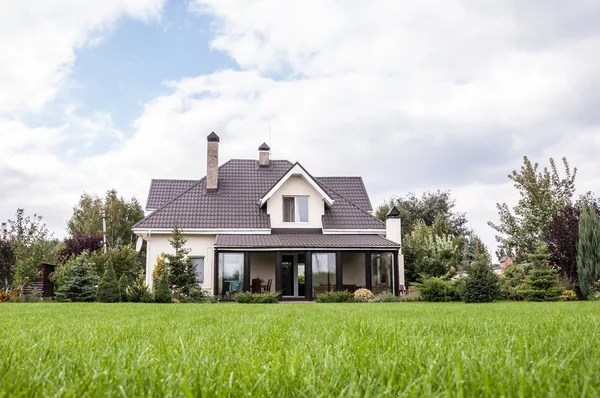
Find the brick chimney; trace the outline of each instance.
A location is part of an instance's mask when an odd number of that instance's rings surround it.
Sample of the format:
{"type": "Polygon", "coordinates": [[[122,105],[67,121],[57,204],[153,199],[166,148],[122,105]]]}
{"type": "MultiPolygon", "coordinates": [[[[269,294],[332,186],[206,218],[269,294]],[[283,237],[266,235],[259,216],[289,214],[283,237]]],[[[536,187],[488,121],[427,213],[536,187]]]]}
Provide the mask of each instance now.
{"type": "Polygon", "coordinates": [[[207,166],[206,183],[206,187],[207,191],[213,191],[217,190],[218,186],[218,167],[219,163],[218,160],[219,144],[220,140],[218,136],[213,132],[207,137],[207,166]]]}
{"type": "Polygon", "coordinates": [[[270,147],[265,143],[264,143],[258,148],[259,150],[259,165],[262,167],[268,167],[270,162],[270,147]]]}

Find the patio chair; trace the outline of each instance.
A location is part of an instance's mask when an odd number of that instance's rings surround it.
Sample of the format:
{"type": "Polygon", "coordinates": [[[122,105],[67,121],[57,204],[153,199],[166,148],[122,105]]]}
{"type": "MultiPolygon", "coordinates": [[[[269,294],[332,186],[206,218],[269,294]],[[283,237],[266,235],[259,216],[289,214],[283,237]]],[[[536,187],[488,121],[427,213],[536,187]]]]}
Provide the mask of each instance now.
{"type": "Polygon", "coordinates": [[[261,293],[262,288],[261,283],[261,279],[259,278],[254,278],[256,279],[252,279],[251,286],[251,292],[254,293],[261,293]]]}
{"type": "Polygon", "coordinates": [[[237,280],[234,280],[230,281],[229,289],[230,295],[231,296],[235,293],[241,292],[242,290],[242,281],[237,280]]]}
{"type": "Polygon", "coordinates": [[[270,292],[271,290],[272,283],[272,279],[268,279],[267,284],[261,286],[261,291],[264,292],[270,292]]]}

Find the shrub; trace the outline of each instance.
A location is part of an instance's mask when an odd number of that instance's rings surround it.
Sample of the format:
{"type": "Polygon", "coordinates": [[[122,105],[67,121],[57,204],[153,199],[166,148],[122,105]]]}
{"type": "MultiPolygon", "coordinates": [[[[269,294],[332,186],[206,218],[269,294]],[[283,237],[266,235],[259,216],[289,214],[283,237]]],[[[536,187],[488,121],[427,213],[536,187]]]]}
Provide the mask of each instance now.
{"type": "Polygon", "coordinates": [[[367,302],[375,297],[373,293],[369,290],[365,288],[359,288],[361,289],[357,289],[354,293],[354,297],[356,301],[361,302],[367,302]]]}
{"type": "Polygon", "coordinates": [[[170,303],[172,298],[172,294],[169,285],[169,279],[167,274],[164,274],[158,281],[157,287],[155,285],[154,300],[157,303],[170,303]]]}
{"type": "Polygon", "coordinates": [[[499,277],[494,272],[491,265],[486,258],[480,257],[475,260],[467,269],[467,276],[464,282],[464,289],[462,293],[463,299],[466,303],[478,303],[491,302],[499,296],[500,290],[499,277]]]}
{"type": "Polygon", "coordinates": [[[501,283],[501,295],[504,299],[511,300],[522,300],[518,287],[522,284],[526,276],[525,269],[513,265],[506,268],[503,275],[500,279],[501,283]]]}
{"type": "Polygon", "coordinates": [[[0,294],[0,303],[2,302],[6,302],[10,301],[11,297],[11,293],[9,291],[3,292],[5,291],[1,291],[0,294]]]}
{"type": "Polygon", "coordinates": [[[104,274],[98,286],[97,299],[99,302],[110,303],[119,302],[121,298],[119,287],[115,272],[111,263],[109,262],[106,267],[104,274]]]}
{"type": "Polygon", "coordinates": [[[90,255],[91,260],[95,265],[96,273],[99,275],[103,275],[109,262],[110,262],[118,279],[124,274],[131,281],[144,271],[144,265],[142,255],[134,250],[130,245],[119,248],[109,248],[107,252],[97,251],[90,255]]]}
{"type": "Polygon", "coordinates": [[[89,262],[89,256],[85,253],[68,261],[64,266],[61,278],[61,283],[56,292],[55,297],[57,301],[76,301],[90,302],[96,300],[98,278],[93,269],[93,263],[89,262]]]}
{"type": "Polygon", "coordinates": [[[458,290],[455,283],[448,281],[441,277],[433,277],[429,278],[425,278],[422,283],[415,284],[421,296],[425,301],[436,302],[441,302],[458,301],[460,298],[458,290]]]}
{"type": "Polygon", "coordinates": [[[576,293],[572,290],[564,290],[559,298],[559,300],[564,301],[574,301],[578,300],[576,293]]]}
{"type": "Polygon", "coordinates": [[[133,302],[144,302],[142,298],[146,295],[152,297],[145,283],[145,278],[143,274],[140,274],[134,281],[131,285],[127,286],[126,291],[128,301],[133,302]]]}
{"type": "Polygon", "coordinates": [[[591,287],[589,289],[587,299],[591,301],[596,301],[600,300],[600,280],[593,282],[591,287]]]}
{"type": "Polygon", "coordinates": [[[577,270],[579,287],[584,297],[588,297],[590,293],[589,289],[592,285],[593,281],[597,281],[600,277],[600,218],[596,210],[592,207],[588,207],[583,210],[579,220],[579,238],[577,248],[577,270]]]}
{"type": "Polygon", "coordinates": [[[38,289],[33,289],[28,291],[28,292],[23,294],[23,297],[24,301],[28,302],[32,302],[41,301],[42,299],[42,292],[38,289]]]}
{"type": "Polygon", "coordinates": [[[331,291],[316,296],[316,303],[332,303],[351,302],[355,302],[355,298],[353,294],[346,291],[331,291]]]}
{"type": "Polygon", "coordinates": [[[400,296],[396,299],[401,302],[418,302],[423,301],[422,297],[418,291],[414,292],[408,293],[400,296]]]}
{"type": "Polygon", "coordinates": [[[154,297],[147,289],[142,295],[140,301],[140,302],[145,303],[154,303],[154,297]]]}
{"type": "Polygon", "coordinates": [[[271,303],[277,303],[279,300],[280,294],[279,292],[257,293],[245,292],[241,292],[233,295],[233,299],[238,303],[254,304],[271,303]]]}
{"type": "Polygon", "coordinates": [[[127,295],[127,291],[128,285],[129,285],[127,276],[124,274],[122,274],[118,282],[119,293],[121,298],[121,301],[125,302],[128,301],[127,295]]]}
{"type": "Polygon", "coordinates": [[[374,297],[372,301],[375,302],[395,302],[399,301],[397,297],[393,294],[389,292],[384,292],[374,297]]]}
{"type": "Polygon", "coordinates": [[[519,289],[520,293],[526,301],[554,301],[558,300],[561,293],[561,289],[558,286],[557,274],[555,270],[547,267],[542,267],[537,269],[533,269],[526,278],[524,282],[519,289]]]}

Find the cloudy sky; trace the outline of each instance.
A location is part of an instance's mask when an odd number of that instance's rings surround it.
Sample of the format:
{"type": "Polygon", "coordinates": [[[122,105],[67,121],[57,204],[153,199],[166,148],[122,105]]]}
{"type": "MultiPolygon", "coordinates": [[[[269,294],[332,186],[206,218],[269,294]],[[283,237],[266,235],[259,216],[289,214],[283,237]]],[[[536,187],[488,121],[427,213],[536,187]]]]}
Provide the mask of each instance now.
{"type": "Polygon", "coordinates": [[[363,175],[374,206],[393,194],[449,188],[478,233],[492,245],[494,233],[485,223],[496,219],[495,202],[517,200],[506,176],[527,155],[545,165],[549,157],[566,157],[579,168],[578,189],[600,191],[600,3],[583,0],[566,1],[343,1],[105,0],[98,2],[71,0],[1,0],[0,19],[0,219],[10,218],[18,207],[41,214],[56,236],[64,237],[66,221],[81,192],[100,194],[112,187],[127,197],[136,196],[144,203],[151,178],[201,178],[205,173],[206,135],[215,130],[221,137],[221,162],[233,157],[253,158],[272,130],[273,157],[300,161],[314,175],[363,175]]]}

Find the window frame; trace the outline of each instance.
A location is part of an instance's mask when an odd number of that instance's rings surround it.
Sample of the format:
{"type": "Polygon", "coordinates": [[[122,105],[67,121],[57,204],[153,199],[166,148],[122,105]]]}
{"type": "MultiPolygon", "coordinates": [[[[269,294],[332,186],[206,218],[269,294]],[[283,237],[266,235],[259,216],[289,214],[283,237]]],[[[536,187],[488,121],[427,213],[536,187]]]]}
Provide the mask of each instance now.
{"type": "Polygon", "coordinates": [[[310,213],[309,209],[310,205],[309,199],[309,195],[283,195],[282,198],[282,222],[292,224],[308,224],[310,221],[310,213]],[[286,213],[287,215],[286,208],[285,204],[287,199],[293,199],[294,212],[293,213],[293,221],[286,221],[286,213]],[[298,204],[298,198],[306,198],[306,221],[297,221],[301,219],[300,212],[298,204]]]}
{"type": "MultiPolygon", "coordinates": [[[[196,283],[199,285],[204,285],[206,266],[206,256],[200,255],[189,255],[188,258],[193,262],[194,259],[202,259],[202,280],[200,281],[196,279],[196,283]]],[[[194,264],[194,270],[195,276],[197,279],[196,267],[194,264]]]]}

